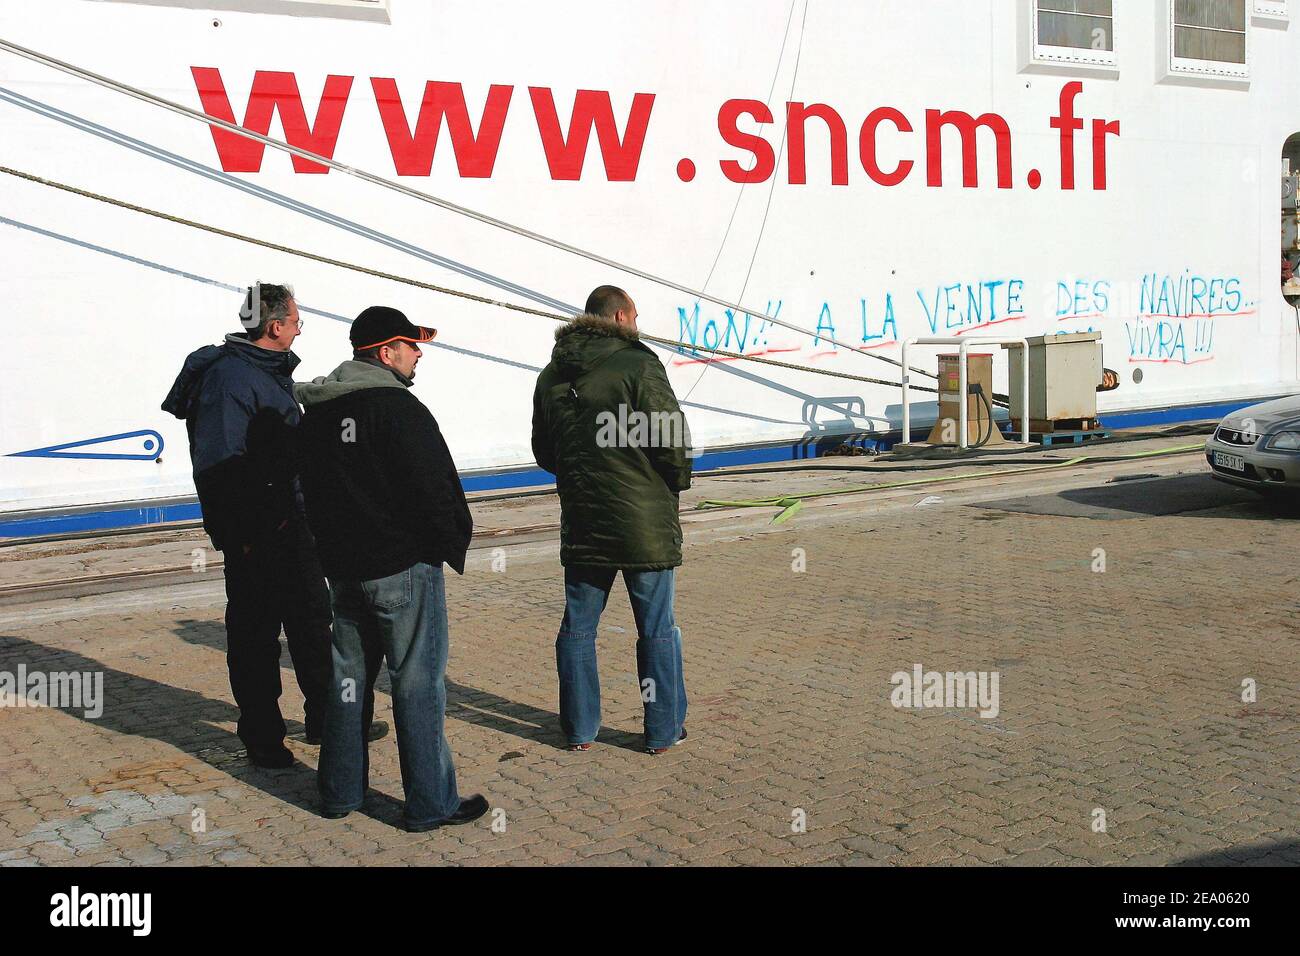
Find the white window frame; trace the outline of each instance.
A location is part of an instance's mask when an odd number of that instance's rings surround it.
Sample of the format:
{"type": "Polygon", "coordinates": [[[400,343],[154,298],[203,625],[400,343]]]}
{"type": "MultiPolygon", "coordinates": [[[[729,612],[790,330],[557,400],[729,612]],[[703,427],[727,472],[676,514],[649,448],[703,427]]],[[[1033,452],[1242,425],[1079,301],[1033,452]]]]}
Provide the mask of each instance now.
{"type": "MultiPolygon", "coordinates": [[[[1117,65],[1115,50],[1097,50],[1055,46],[1040,43],[1038,37],[1039,17],[1038,0],[1031,0],[1031,27],[1034,59],[1038,61],[1113,67],[1117,65]]],[[[1115,47],[1114,24],[1114,16],[1112,11],[1112,47],[1115,47]]]]}
{"type": "Polygon", "coordinates": [[[1115,31],[1115,21],[1118,17],[1115,9],[1123,0],[1117,0],[1113,6],[1112,25],[1112,50],[1105,51],[1048,45],[1038,43],[1038,0],[1020,0],[1018,31],[1019,72],[1116,78],[1119,74],[1118,57],[1120,42],[1115,31]]]}
{"type": "Polygon", "coordinates": [[[391,0],[108,0],[114,2],[211,11],[222,11],[374,21],[385,23],[391,23],[390,12],[391,0]]]}
{"type": "Polygon", "coordinates": [[[1251,22],[1254,0],[1242,0],[1244,9],[1244,41],[1245,63],[1239,64],[1180,57],[1175,55],[1175,27],[1174,23],[1176,0],[1164,0],[1163,31],[1165,44],[1164,78],[1196,78],[1227,82],[1231,85],[1247,85],[1251,76],[1251,22]]]}
{"type": "Polygon", "coordinates": [[[1251,8],[1250,12],[1251,18],[1266,21],[1287,21],[1289,17],[1288,4],[1287,0],[1251,0],[1251,8]]]}

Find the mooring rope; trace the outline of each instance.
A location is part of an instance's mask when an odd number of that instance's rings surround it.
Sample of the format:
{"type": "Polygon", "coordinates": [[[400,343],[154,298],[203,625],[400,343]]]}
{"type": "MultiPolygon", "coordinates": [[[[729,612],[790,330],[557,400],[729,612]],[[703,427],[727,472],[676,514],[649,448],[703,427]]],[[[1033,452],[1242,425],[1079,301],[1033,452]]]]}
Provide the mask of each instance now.
{"type": "MultiPolygon", "coordinates": [[[[322,264],[483,304],[561,322],[569,322],[572,317],[553,313],[427,282],[294,248],[124,201],[5,166],[0,166],[0,173],[172,223],[322,264]]],[[[900,383],[871,377],[795,364],[757,356],[717,349],[711,350],[713,355],[759,363],[814,374],[901,389],[900,383]]],[[[676,349],[685,355],[699,350],[687,343],[642,332],[640,337],[676,349]]],[[[937,389],[921,386],[911,386],[914,390],[936,393],[937,389]]],[[[700,360],[711,362],[714,358],[700,360]]]]}
{"type": "MultiPolygon", "coordinates": [[[[439,197],[256,132],[75,65],[0,38],[0,49],[21,57],[131,97],[157,107],[249,139],[453,213],[665,287],[702,301],[706,301],[741,314],[746,314],[799,333],[819,341],[824,340],[847,350],[903,368],[900,361],[791,323],[643,270],[497,218],[439,197]]],[[[937,374],[911,367],[912,372],[937,380],[937,374]]]]}

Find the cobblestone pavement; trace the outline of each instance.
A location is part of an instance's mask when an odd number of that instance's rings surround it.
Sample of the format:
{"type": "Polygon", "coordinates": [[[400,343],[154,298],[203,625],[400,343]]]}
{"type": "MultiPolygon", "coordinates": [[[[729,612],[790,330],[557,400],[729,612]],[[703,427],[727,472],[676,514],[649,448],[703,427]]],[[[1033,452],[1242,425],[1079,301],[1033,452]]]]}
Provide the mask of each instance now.
{"type": "MultiPolygon", "coordinates": [[[[1143,466],[1155,481],[1106,485],[1110,472],[906,491],[885,501],[841,498],[771,526],[771,512],[733,512],[689,535],[678,587],[690,705],[688,741],[658,759],[642,754],[631,613],[617,589],[599,639],[606,712],[600,742],[586,755],[564,752],[558,728],[553,643],[563,603],[554,543],[504,544],[505,570],[493,570],[491,551],[477,551],[466,576],[447,575],[452,638],[447,725],[463,793],[486,792],[494,812],[476,825],[412,836],[395,828],[402,796],[394,737],[372,745],[372,796],[364,811],[335,822],[314,815],[316,749],[301,742],[301,700],[285,659],[285,708],[299,764],[285,772],[250,769],[240,751],[225,666],[219,570],[189,584],[89,597],[0,613],[0,670],[103,671],[106,703],[98,720],[70,710],[0,706],[0,864],[915,864],[1300,863],[1300,601],[1300,542],[1294,519],[1253,501],[1162,516],[1142,513],[1181,472],[1204,471],[1196,457],[1143,466]],[[997,672],[997,715],[947,701],[931,708],[894,707],[892,674],[922,670],[997,672]],[[1128,510],[1086,518],[1001,510],[987,501],[1087,485],[1127,494],[1128,510]]],[[[381,679],[378,716],[391,720],[386,683],[381,679]]]]}

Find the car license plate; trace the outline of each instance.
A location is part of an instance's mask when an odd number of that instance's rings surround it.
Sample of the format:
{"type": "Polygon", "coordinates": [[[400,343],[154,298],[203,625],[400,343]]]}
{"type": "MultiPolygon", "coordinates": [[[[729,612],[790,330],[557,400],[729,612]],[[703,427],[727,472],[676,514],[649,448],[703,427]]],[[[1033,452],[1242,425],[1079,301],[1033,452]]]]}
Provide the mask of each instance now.
{"type": "Polygon", "coordinates": [[[1239,456],[1231,455],[1216,451],[1214,454],[1214,466],[1245,473],[1245,459],[1239,456]]]}

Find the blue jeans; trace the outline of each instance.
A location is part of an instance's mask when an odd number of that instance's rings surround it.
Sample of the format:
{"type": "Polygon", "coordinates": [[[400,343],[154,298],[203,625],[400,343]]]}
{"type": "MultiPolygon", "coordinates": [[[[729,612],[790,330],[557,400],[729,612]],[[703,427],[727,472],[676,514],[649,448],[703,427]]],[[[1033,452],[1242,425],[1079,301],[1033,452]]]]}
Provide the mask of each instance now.
{"type": "MultiPolygon", "coordinates": [[[[651,572],[622,571],[638,631],[636,650],[638,681],[643,702],[646,747],[667,748],[678,741],[688,709],[682,663],[681,630],[675,626],[673,613],[675,569],[651,572]]],[[[614,569],[565,568],[566,611],[556,642],[561,726],[569,744],[589,743],[597,737],[601,721],[601,703],[596,651],[597,628],[617,573],[614,569]]]]}
{"type": "Polygon", "coordinates": [[[420,824],[446,819],[460,808],[451,750],[444,734],[445,700],[444,677],[448,654],[448,633],[443,568],[420,563],[391,576],[369,581],[330,581],[334,616],[332,688],[328,697],[317,782],[325,812],[345,812],[361,807],[368,784],[368,719],[363,702],[378,676],[381,659],[387,658],[392,690],[394,715],[407,823],[420,824]]]}

